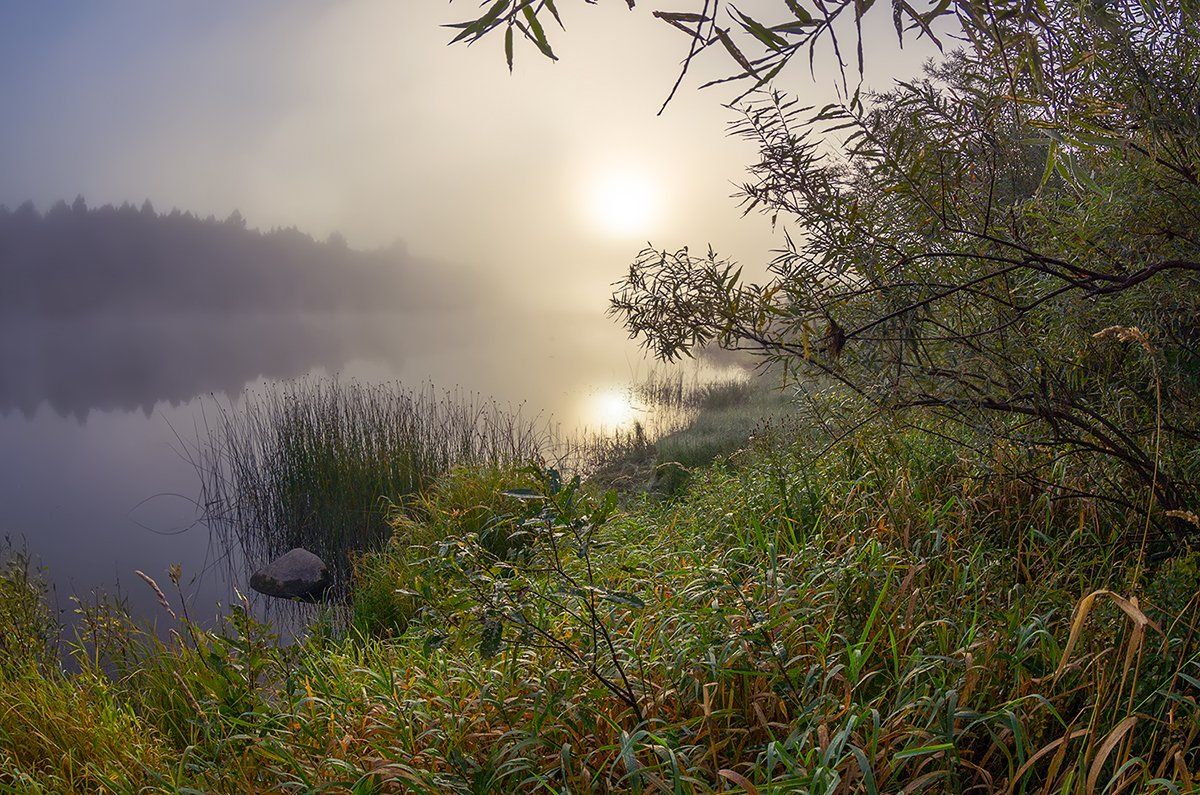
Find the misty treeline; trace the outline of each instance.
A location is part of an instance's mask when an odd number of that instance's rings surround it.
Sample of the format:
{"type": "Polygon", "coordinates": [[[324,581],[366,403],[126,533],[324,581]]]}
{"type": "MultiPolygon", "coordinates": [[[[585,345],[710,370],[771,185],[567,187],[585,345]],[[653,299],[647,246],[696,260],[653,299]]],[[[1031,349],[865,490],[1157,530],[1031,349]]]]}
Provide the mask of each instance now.
{"type": "Polygon", "coordinates": [[[0,313],[50,316],[220,314],[268,312],[386,311],[443,304],[456,300],[458,287],[442,280],[433,264],[416,262],[400,244],[373,251],[355,251],[336,233],[323,242],[293,228],[263,232],[250,228],[237,210],[223,220],[175,210],[159,214],[148,201],[139,208],[129,204],[89,208],[81,196],[70,205],[61,201],[41,213],[29,201],[13,210],[0,205],[0,313]]]}

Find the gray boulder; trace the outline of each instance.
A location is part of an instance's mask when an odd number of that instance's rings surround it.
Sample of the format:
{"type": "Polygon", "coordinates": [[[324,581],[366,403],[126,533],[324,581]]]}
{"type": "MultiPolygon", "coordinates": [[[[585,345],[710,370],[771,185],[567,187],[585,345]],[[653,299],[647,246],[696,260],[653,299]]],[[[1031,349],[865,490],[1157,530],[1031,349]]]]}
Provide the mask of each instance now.
{"type": "Polygon", "coordinates": [[[325,563],[316,555],[303,548],[294,548],[267,565],[252,574],[250,581],[251,588],[260,593],[277,598],[310,599],[318,598],[330,585],[329,571],[325,563]]]}

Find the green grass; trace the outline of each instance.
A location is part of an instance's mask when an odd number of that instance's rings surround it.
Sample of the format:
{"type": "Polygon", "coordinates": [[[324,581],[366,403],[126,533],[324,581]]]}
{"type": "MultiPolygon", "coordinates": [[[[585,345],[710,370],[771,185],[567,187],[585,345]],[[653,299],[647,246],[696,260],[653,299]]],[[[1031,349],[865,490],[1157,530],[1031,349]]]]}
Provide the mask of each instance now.
{"type": "Polygon", "coordinates": [[[757,432],[766,431],[769,424],[778,421],[788,415],[790,407],[787,394],[769,375],[753,379],[729,381],[706,385],[693,397],[694,413],[687,425],[655,440],[657,463],[674,462],[688,468],[707,465],[717,458],[736,452],[757,432]]]}
{"type": "Polygon", "coordinates": [[[450,470],[429,489],[393,510],[390,516],[392,532],[387,548],[379,552],[360,555],[355,558],[355,589],[352,601],[352,625],[356,631],[382,637],[395,637],[404,632],[421,602],[414,590],[424,585],[424,568],[418,560],[440,540],[472,534],[496,549],[503,540],[489,534],[493,518],[514,511],[520,503],[503,492],[532,486],[529,478],[509,469],[479,466],[471,468],[461,467],[450,470]]]}
{"type": "MultiPolygon", "coordinates": [[[[0,671],[0,784],[21,791],[386,792],[897,792],[1187,792],[1200,765],[1200,557],[1185,551],[1152,569],[1118,542],[1142,517],[1104,515],[1091,503],[981,477],[988,472],[946,444],[910,436],[858,436],[817,462],[808,454],[802,432],[766,433],[708,467],[696,467],[686,491],[671,501],[635,496],[604,522],[600,495],[546,489],[551,480],[503,466],[452,467],[390,517],[395,531],[384,548],[357,557],[353,626],[319,626],[299,645],[281,648],[267,628],[235,609],[220,631],[206,632],[182,622],[164,643],[133,626],[117,611],[96,608],[83,617],[78,674],[66,675],[32,644],[17,644],[0,671]],[[620,664],[637,699],[636,710],[604,684],[620,664]],[[526,606],[522,615],[491,612],[498,596],[526,606]],[[589,636],[582,606],[593,606],[601,635],[589,636]]],[[[0,617],[16,627],[38,613],[37,591],[11,568],[0,617]]]]}

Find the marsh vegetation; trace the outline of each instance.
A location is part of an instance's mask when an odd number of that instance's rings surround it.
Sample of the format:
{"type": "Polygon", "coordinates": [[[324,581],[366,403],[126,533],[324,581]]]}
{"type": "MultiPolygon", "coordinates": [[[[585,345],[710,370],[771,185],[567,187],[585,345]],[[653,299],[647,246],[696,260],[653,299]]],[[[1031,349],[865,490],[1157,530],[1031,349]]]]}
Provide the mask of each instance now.
{"type": "Polygon", "coordinates": [[[219,630],[204,630],[187,621],[164,581],[174,632],[162,640],[117,611],[88,610],[75,656],[83,673],[64,675],[47,644],[34,579],[18,564],[6,576],[4,608],[11,648],[0,675],[1,774],[8,784],[49,792],[66,789],[247,791],[305,781],[328,789],[366,792],[521,791],[544,785],[575,791],[892,791],[920,779],[938,791],[1014,789],[1184,791],[1197,748],[1200,647],[1194,632],[1200,567],[1190,554],[1150,569],[1118,542],[1127,531],[1049,493],[996,485],[952,448],[905,436],[863,435],[817,463],[805,443],[775,433],[695,475],[684,496],[668,501],[647,494],[619,510],[577,485],[535,469],[452,468],[391,520],[394,531],[386,546],[359,559],[351,629],[317,625],[301,643],[286,646],[237,606],[219,630]]]}
{"type": "Polygon", "coordinates": [[[330,378],[313,378],[295,382],[269,383],[248,391],[235,403],[210,403],[203,432],[192,449],[202,484],[201,502],[208,522],[228,543],[237,545],[246,564],[255,568],[294,547],[304,547],[326,559],[334,574],[335,591],[345,594],[353,554],[378,547],[388,536],[387,515],[452,467],[511,466],[538,459],[552,442],[544,422],[465,391],[440,391],[431,384],[411,390],[394,383],[374,384],[330,378]]]}

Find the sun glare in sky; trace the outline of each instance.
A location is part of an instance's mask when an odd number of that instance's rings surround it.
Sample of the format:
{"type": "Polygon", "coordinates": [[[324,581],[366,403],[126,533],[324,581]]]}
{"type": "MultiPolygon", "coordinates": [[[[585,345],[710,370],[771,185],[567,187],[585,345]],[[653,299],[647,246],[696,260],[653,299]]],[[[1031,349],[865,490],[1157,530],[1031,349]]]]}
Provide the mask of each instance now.
{"type": "Polygon", "coordinates": [[[588,214],[593,223],[605,233],[619,237],[630,237],[649,232],[660,212],[661,200],[659,187],[649,174],[630,168],[605,171],[594,176],[588,188],[588,214]]]}

